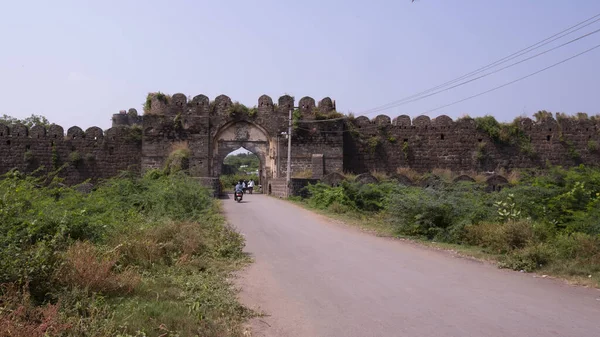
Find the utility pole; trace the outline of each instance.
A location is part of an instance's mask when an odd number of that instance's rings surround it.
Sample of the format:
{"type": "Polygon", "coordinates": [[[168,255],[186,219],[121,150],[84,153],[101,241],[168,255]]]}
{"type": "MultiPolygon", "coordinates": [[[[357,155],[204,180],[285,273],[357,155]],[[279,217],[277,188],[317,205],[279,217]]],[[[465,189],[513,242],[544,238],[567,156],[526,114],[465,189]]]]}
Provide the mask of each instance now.
{"type": "Polygon", "coordinates": [[[289,112],[288,129],[288,145],[287,162],[286,183],[286,197],[289,197],[290,193],[291,171],[291,149],[292,127],[292,114],[293,108],[290,108],[289,112]]]}

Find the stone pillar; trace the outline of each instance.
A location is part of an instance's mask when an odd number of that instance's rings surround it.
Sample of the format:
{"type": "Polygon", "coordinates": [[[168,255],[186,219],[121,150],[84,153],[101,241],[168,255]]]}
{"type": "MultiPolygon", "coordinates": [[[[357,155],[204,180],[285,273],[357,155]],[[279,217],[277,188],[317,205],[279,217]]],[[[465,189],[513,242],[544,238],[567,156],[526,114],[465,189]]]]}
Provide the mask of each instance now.
{"type": "Polygon", "coordinates": [[[324,158],[323,154],[312,154],[311,164],[312,172],[312,178],[315,179],[321,179],[324,175],[324,158]]]}

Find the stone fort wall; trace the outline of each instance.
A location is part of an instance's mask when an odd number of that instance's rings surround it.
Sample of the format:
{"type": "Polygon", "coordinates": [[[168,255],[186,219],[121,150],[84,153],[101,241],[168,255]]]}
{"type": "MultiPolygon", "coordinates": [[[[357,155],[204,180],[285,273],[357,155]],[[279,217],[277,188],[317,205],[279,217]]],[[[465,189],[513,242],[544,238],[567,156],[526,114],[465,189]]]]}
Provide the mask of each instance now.
{"type": "MultiPolygon", "coordinates": [[[[204,94],[190,98],[180,93],[172,96],[150,94],[144,116],[138,116],[135,109],[113,115],[113,127],[105,131],[97,127],[91,127],[84,131],[75,125],[66,131],[60,126],[54,125],[49,127],[35,126],[30,129],[22,125],[6,126],[0,124],[0,175],[14,168],[24,172],[33,172],[43,166],[42,173],[49,173],[63,166],[60,174],[68,184],[111,177],[125,170],[140,172],[152,168],[163,167],[173,149],[183,143],[190,149],[189,174],[198,177],[214,177],[220,175],[215,170],[214,160],[222,160],[223,153],[218,153],[218,133],[230,124],[248,123],[260,128],[270,139],[269,147],[261,156],[261,160],[271,162],[269,178],[286,177],[287,141],[280,133],[287,131],[289,110],[298,107],[292,139],[292,174],[312,170],[314,179],[338,171],[361,173],[375,171],[394,173],[400,166],[426,172],[439,167],[455,171],[493,171],[500,168],[506,169],[543,167],[547,164],[569,166],[583,164],[600,165],[600,119],[548,118],[538,122],[523,117],[514,125],[512,138],[503,140],[497,139],[478,127],[473,119],[466,118],[455,121],[444,115],[431,119],[425,115],[412,119],[405,115],[392,119],[384,114],[376,117],[339,118],[335,110],[335,102],[326,97],[317,103],[312,97],[303,97],[297,103],[293,97],[284,95],[275,102],[267,95],[261,96],[254,108],[246,108],[222,94],[211,101],[204,94]]],[[[239,144],[253,146],[252,141],[242,137],[239,144]]]]}
{"type": "Polygon", "coordinates": [[[475,120],[466,118],[455,121],[444,115],[431,119],[426,116],[419,116],[413,119],[404,115],[391,120],[389,116],[379,115],[371,120],[365,116],[347,120],[344,136],[344,169],[356,173],[362,173],[375,170],[393,173],[399,167],[406,167],[421,171],[429,171],[435,168],[449,169],[453,171],[491,171],[501,168],[507,169],[544,167],[548,164],[570,166],[582,164],[591,165],[600,165],[600,151],[598,147],[600,140],[600,119],[549,118],[537,123],[529,118],[517,119],[508,140],[496,139],[476,126],[475,120]]]}
{"type": "Polygon", "coordinates": [[[114,127],[104,131],[98,127],[91,127],[84,131],[76,126],[69,128],[65,135],[63,127],[55,125],[46,128],[42,126],[35,126],[30,129],[23,125],[15,125],[10,127],[0,124],[0,175],[14,169],[30,173],[37,170],[45,174],[53,172],[62,167],[58,174],[68,184],[77,184],[89,179],[93,181],[104,178],[115,176],[122,171],[130,171],[139,172],[141,153],[141,147],[142,133],[140,128],[130,127],[114,127]]]}

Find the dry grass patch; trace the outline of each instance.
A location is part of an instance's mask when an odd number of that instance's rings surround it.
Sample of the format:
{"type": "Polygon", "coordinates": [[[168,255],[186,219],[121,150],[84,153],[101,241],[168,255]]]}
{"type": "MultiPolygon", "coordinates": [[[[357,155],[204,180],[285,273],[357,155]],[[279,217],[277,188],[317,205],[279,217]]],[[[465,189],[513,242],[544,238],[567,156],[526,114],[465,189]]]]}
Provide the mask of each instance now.
{"type": "Polygon", "coordinates": [[[421,179],[423,175],[413,169],[406,167],[398,167],[396,171],[397,173],[405,176],[412,180],[414,182],[421,180],[421,179]]]}
{"type": "Polygon", "coordinates": [[[432,174],[441,178],[445,181],[448,182],[452,182],[455,177],[455,173],[448,169],[435,168],[432,170],[432,174]]]}
{"type": "Polygon", "coordinates": [[[386,172],[382,171],[374,170],[370,172],[371,175],[381,182],[386,181],[390,179],[389,175],[386,172]]]}
{"type": "Polygon", "coordinates": [[[55,276],[59,282],[72,288],[78,288],[85,289],[91,292],[97,292],[105,294],[125,294],[133,292],[140,282],[140,275],[131,268],[125,268],[122,272],[117,272],[115,267],[120,255],[116,250],[105,252],[100,251],[98,248],[89,242],[76,242],[64,253],[64,262],[55,276]]]}
{"type": "Polygon", "coordinates": [[[293,178],[307,179],[312,178],[313,174],[312,170],[308,169],[309,170],[305,170],[293,173],[293,178]]]}
{"type": "Polygon", "coordinates": [[[60,335],[69,329],[71,325],[62,323],[59,316],[59,305],[48,304],[43,306],[35,306],[32,302],[29,294],[27,290],[27,285],[20,289],[15,284],[5,284],[0,287],[0,337],[32,337],[55,336],[60,335]]]}

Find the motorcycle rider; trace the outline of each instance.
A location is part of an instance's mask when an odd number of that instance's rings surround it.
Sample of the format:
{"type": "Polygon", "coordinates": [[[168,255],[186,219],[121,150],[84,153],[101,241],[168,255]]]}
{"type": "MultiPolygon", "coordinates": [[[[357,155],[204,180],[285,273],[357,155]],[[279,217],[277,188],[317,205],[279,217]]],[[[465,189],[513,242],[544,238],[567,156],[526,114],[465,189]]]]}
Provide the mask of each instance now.
{"type": "Polygon", "coordinates": [[[243,193],[243,186],[241,182],[241,181],[237,183],[235,187],[234,194],[234,200],[236,200],[235,194],[239,192],[243,193]]]}

